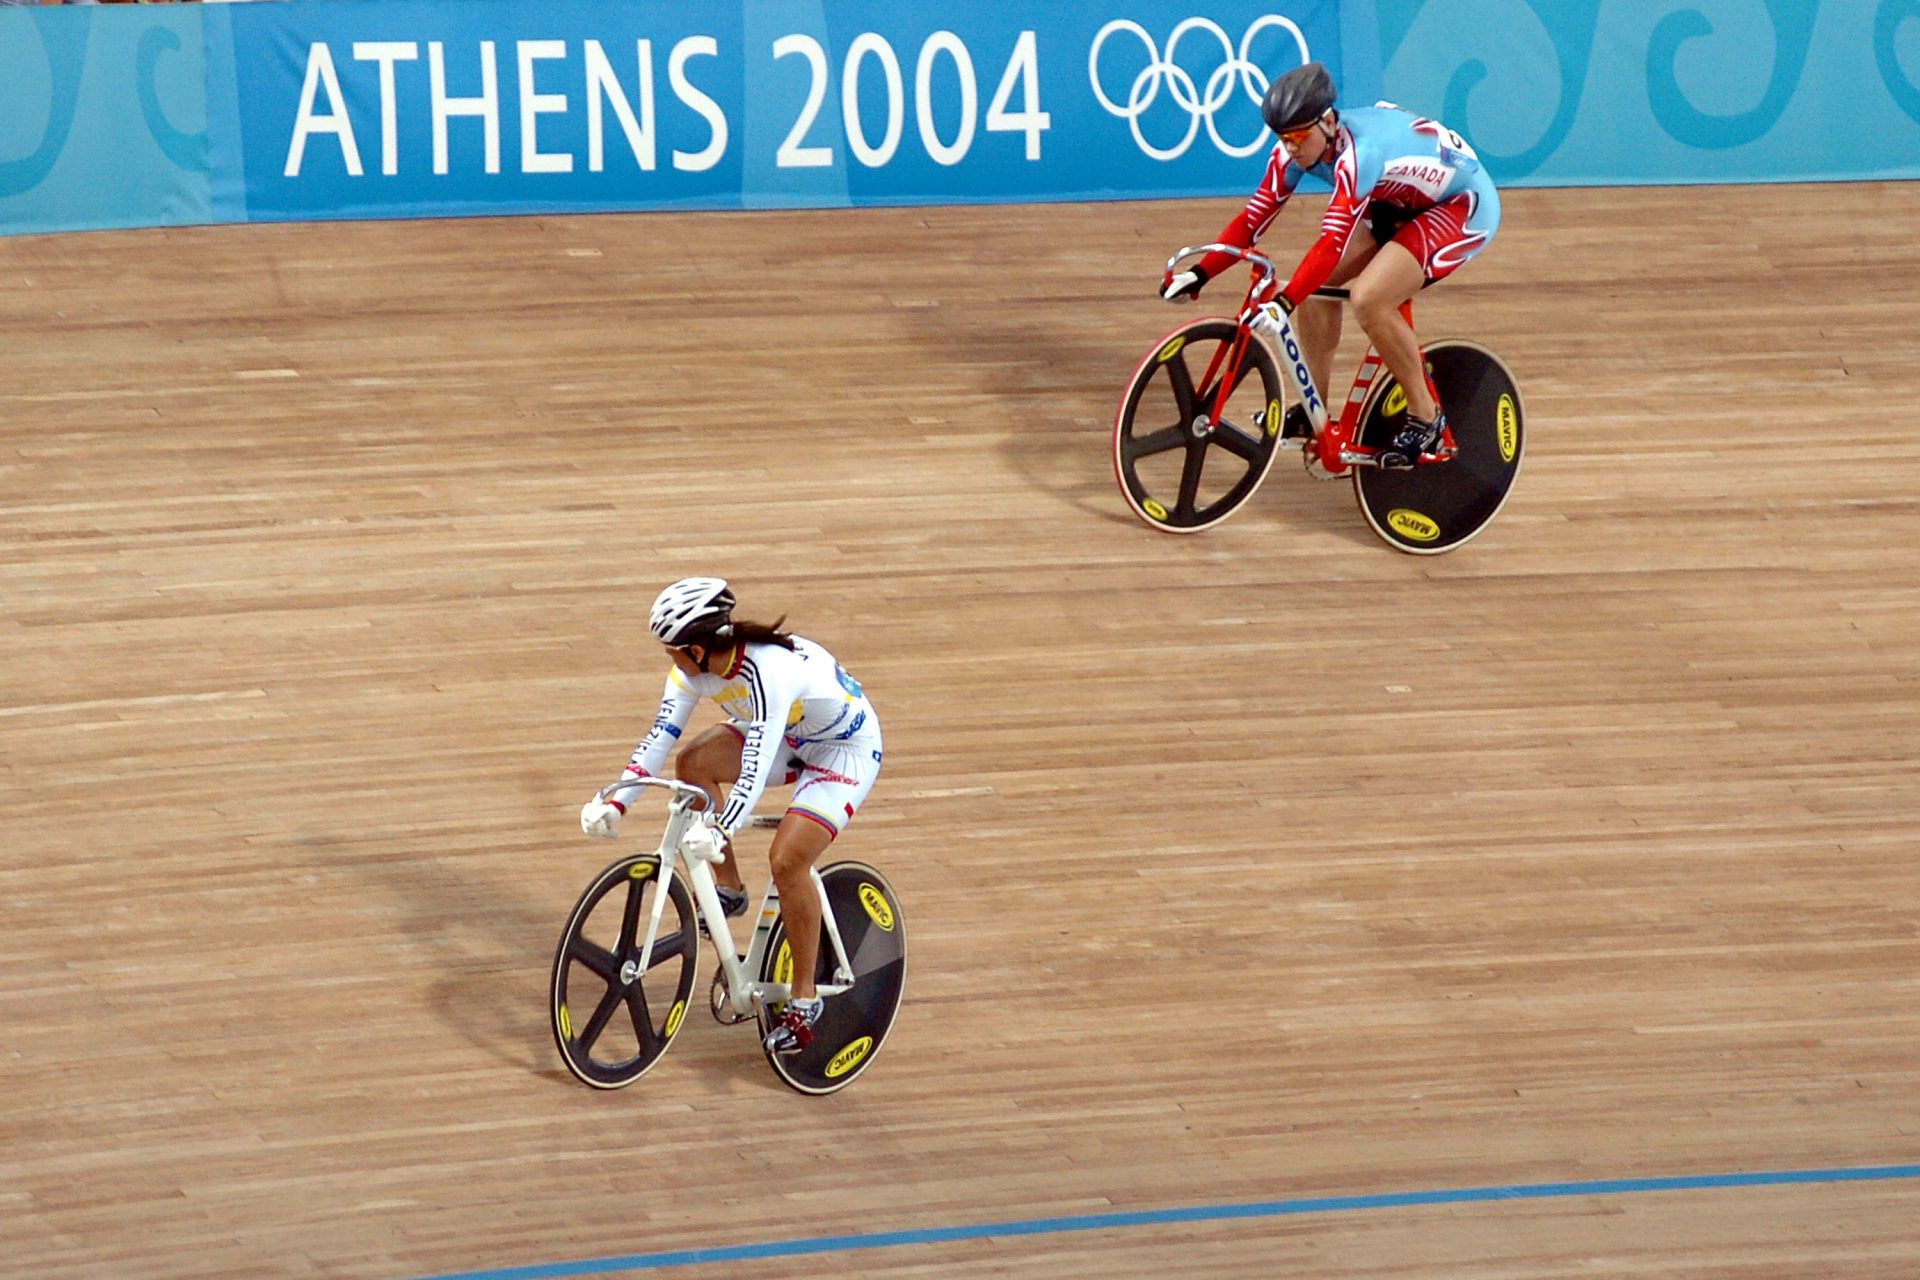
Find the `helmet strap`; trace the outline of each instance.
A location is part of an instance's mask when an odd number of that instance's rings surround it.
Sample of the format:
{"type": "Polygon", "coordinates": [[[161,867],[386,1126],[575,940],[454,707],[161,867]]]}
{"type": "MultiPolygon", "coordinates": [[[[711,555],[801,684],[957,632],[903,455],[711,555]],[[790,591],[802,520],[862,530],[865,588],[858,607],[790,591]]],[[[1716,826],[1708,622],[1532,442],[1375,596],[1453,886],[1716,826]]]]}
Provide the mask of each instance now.
{"type": "Polygon", "coordinates": [[[701,671],[707,674],[714,674],[712,663],[715,656],[723,653],[730,656],[736,646],[729,640],[724,641],[717,636],[699,643],[700,655],[696,661],[701,671]]]}
{"type": "Polygon", "coordinates": [[[712,674],[711,661],[715,654],[724,650],[730,653],[733,647],[734,626],[730,620],[717,628],[702,640],[690,642],[680,647],[691,657],[693,649],[697,647],[701,653],[696,662],[703,673],[712,674]]]}

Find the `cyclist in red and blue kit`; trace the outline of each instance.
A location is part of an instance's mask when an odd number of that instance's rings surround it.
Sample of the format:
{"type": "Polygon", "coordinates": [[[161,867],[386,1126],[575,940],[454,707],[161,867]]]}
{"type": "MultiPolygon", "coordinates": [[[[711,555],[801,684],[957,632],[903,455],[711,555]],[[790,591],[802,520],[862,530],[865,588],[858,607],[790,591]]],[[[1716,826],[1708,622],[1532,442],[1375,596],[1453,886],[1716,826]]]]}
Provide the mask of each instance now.
{"type": "MultiPolygon", "coordinates": [[[[1278,136],[1260,186],[1217,240],[1248,249],[1264,234],[1306,174],[1313,174],[1334,188],[1318,234],[1286,285],[1269,302],[1290,314],[1323,285],[1345,285],[1360,324],[1407,396],[1406,424],[1382,452],[1381,465],[1410,467],[1438,443],[1446,420],[1427,388],[1417,336],[1398,309],[1423,287],[1447,276],[1485,247],[1499,226],[1499,196],[1471,146],[1452,130],[1390,104],[1336,111],[1334,86],[1322,63],[1310,62],[1275,79],[1262,102],[1263,117],[1278,136]]],[[[1300,312],[1296,320],[1309,371],[1320,388],[1330,385],[1331,363],[1341,330],[1341,309],[1325,305],[1300,312]]],[[[1208,280],[1235,260],[1218,252],[1162,279],[1162,296],[1177,302],[1195,298],[1208,280]]],[[[1285,434],[1304,437],[1310,431],[1303,408],[1290,409],[1285,434]]]]}

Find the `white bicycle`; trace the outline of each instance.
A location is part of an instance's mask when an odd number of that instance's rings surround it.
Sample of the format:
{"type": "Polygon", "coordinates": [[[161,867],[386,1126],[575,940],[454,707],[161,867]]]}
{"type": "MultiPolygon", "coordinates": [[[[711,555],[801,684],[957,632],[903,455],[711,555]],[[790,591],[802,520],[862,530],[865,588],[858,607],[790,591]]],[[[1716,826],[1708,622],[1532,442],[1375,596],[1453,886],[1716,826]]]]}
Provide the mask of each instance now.
{"type": "MultiPolygon", "coordinates": [[[[681,781],[627,778],[600,789],[600,799],[657,787],[673,793],[658,850],[615,860],[587,886],[568,919],[553,960],[550,1004],[555,1042],[570,1073],[601,1090],[629,1086],[659,1060],[680,1030],[696,978],[700,920],[714,942],[719,964],[708,993],[710,1011],[725,1026],[757,1019],[763,1041],[792,989],[792,953],[779,912],[777,886],[769,879],[747,952],[737,956],[711,868],[724,854],[693,856],[680,851],[681,839],[712,806],[706,791],[681,781]]],[[[766,1053],[776,1075],[805,1094],[827,1094],[847,1086],[871,1064],[891,1030],[905,984],[905,926],[892,888],[876,868],[850,860],[810,871],[822,910],[816,981],[824,1006],[810,1046],[799,1054],[766,1053]]],[[[753,826],[777,826],[778,819],[755,819],[753,826]]]]}

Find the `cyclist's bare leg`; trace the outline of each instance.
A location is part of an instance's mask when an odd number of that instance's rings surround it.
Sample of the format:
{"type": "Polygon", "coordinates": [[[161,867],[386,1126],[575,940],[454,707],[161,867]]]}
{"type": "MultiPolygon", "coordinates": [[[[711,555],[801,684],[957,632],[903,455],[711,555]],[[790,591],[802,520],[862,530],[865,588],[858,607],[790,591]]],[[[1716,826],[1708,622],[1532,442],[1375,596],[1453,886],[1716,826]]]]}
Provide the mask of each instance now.
{"type": "Polygon", "coordinates": [[[808,872],[836,837],[821,823],[789,810],[775,834],[769,853],[773,878],[779,890],[782,915],[793,962],[792,994],[795,999],[811,999],[816,995],[815,968],[818,957],[821,923],[819,903],[808,872]]]}
{"type": "MultiPolygon", "coordinates": [[[[1311,300],[1296,311],[1294,321],[1310,373],[1323,396],[1336,393],[1331,381],[1334,359],[1342,331],[1343,309],[1338,304],[1311,300]]],[[[1333,286],[1345,285],[1368,265],[1379,248],[1377,243],[1361,228],[1350,238],[1348,246],[1326,282],[1333,286]]],[[[1337,417],[1340,407],[1331,404],[1328,411],[1337,417]]]]}
{"type": "MultiPolygon", "coordinates": [[[[738,778],[741,760],[742,740],[738,732],[726,725],[713,725],[682,746],[674,758],[675,776],[681,781],[702,787],[718,804],[738,778]]],[[[744,885],[729,841],[724,862],[715,868],[715,880],[731,889],[744,890],[744,885]]]]}
{"type": "Polygon", "coordinates": [[[1414,330],[1399,313],[1399,307],[1425,286],[1425,273],[1411,252],[1395,241],[1382,246],[1350,286],[1350,302],[1365,332],[1406,395],[1408,416],[1431,421],[1437,408],[1428,389],[1419,342],[1414,330]]]}

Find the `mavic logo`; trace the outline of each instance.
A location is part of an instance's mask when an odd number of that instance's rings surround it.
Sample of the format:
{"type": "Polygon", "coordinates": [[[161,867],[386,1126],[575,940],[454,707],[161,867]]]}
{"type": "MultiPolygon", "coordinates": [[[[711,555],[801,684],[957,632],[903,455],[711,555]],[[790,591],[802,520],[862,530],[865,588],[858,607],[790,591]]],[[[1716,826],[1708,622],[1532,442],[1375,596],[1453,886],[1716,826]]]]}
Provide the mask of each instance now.
{"type": "Polygon", "coordinates": [[[1387,523],[1391,529],[1407,539],[1419,542],[1430,542],[1438,538],[1440,533],[1440,526],[1424,514],[1405,508],[1396,508],[1389,513],[1387,523]]]}
{"type": "Polygon", "coordinates": [[[874,886],[863,881],[858,887],[858,897],[866,912],[879,927],[890,932],[894,927],[894,916],[890,905],[883,894],[874,886]]]}
{"type": "Polygon", "coordinates": [[[873,1047],[873,1040],[871,1036],[862,1036],[847,1045],[834,1055],[825,1068],[824,1073],[827,1078],[837,1078],[851,1070],[866,1057],[873,1047]]]}

